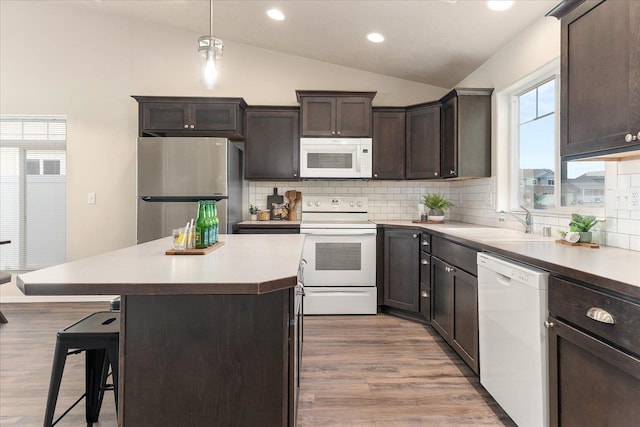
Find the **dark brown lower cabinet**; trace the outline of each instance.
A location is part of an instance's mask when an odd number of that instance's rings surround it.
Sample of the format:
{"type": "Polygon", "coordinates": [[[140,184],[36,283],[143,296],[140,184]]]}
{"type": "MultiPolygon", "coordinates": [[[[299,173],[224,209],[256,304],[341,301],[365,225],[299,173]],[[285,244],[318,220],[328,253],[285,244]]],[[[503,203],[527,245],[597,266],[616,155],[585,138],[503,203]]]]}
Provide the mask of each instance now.
{"type": "Polygon", "coordinates": [[[448,271],[447,272],[448,265],[435,257],[431,257],[432,273],[432,281],[431,285],[432,291],[431,295],[432,303],[432,314],[431,323],[434,329],[447,341],[449,341],[453,322],[452,310],[453,308],[452,300],[453,296],[452,289],[453,284],[448,271]]]}
{"type": "Polygon", "coordinates": [[[420,233],[414,230],[402,229],[385,229],[384,236],[384,305],[416,313],[420,312],[419,287],[420,270],[419,265],[420,250],[419,243],[420,233]]]}
{"type": "Polygon", "coordinates": [[[478,282],[476,276],[449,262],[445,261],[434,255],[447,256],[465,265],[469,263],[471,271],[476,264],[471,265],[469,261],[475,257],[475,250],[434,236],[431,240],[433,244],[431,261],[432,269],[431,284],[432,316],[431,323],[434,328],[470,367],[477,375],[479,371],[478,316],[477,300],[478,282]]]}
{"type": "Polygon", "coordinates": [[[640,421],[640,305],[637,299],[616,294],[599,287],[597,283],[590,283],[588,287],[572,280],[553,276],[549,280],[548,294],[549,298],[549,377],[550,425],[566,427],[627,426],[638,426],[640,421]]]}
{"type": "Polygon", "coordinates": [[[295,426],[297,388],[301,351],[301,318],[296,311],[294,288],[258,295],[125,295],[122,299],[120,346],[121,350],[119,394],[119,426],[253,426],[286,427],[295,426]]]}
{"type": "Polygon", "coordinates": [[[637,426],[640,421],[640,358],[630,355],[555,318],[550,318],[549,339],[550,415],[550,425],[566,427],[637,426]]]}

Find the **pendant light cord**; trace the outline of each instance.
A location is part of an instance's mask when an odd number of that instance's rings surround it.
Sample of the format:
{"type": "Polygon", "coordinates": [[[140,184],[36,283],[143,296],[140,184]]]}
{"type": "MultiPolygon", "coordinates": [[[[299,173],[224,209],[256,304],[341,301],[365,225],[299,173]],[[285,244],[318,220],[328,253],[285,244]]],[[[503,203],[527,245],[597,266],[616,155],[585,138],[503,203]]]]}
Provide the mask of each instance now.
{"type": "Polygon", "coordinates": [[[213,37],[213,0],[210,0],[210,36],[213,37]]]}

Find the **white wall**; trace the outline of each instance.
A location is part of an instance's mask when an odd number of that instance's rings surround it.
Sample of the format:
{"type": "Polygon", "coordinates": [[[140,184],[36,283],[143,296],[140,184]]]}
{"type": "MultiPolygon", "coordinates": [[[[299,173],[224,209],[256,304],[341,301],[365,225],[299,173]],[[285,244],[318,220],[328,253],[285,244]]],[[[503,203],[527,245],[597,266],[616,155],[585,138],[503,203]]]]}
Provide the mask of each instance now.
{"type": "MultiPolygon", "coordinates": [[[[451,186],[450,193],[456,205],[451,212],[451,218],[456,220],[493,226],[501,226],[496,211],[496,194],[508,191],[508,167],[509,121],[508,112],[509,106],[501,92],[506,93],[513,84],[557,60],[560,55],[560,22],[554,18],[542,18],[525,30],[456,86],[463,87],[494,87],[492,114],[492,163],[493,177],[489,179],[455,182],[451,186]]],[[[621,162],[607,162],[605,177],[606,203],[604,220],[595,227],[594,241],[611,246],[640,251],[640,205],[638,201],[640,190],[640,160],[628,160],[621,162]]],[[[534,232],[541,233],[544,225],[551,226],[554,231],[558,228],[567,229],[570,217],[553,215],[534,215],[534,232]]],[[[507,227],[519,229],[521,225],[515,220],[507,218],[507,227]]]]}
{"type": "MultiPolygon", "coordinates": [[[[68,120],[67,231],[67,261],[135,244],[135,148],[137,133],[137,105],[130,95],[215,96],[243,97],[249,105],[296,105],[295,89],[378,91],[373,105],[406,105],[439,98],[447,89],[402,80],[226,41],[221,73],[221,87],[211,92],[200,87],[197,47],[198,34],[115,16],[101,15],[57,1],[0,1],[0,114],[39,115],[66,115],[68,120]],[[96,205],[87,205],[87,192],[96,192],[96,205]]],[[[20,295],[17,289],[0,288],[1,295],[20,295]]]]}
{"type": "Polygon", "coordinates": [[[199,58],[196,50],[198,34],[112,16],[103,16],[56,1],[4,2],[0,2],[0,94],[0,114],[54,114],[68,116],[68,213],[67,258],[71,260],[133,244],[135,237],[135,144],[137,132],[137,104],[129,95],[242,96],[249,104],[296,105],[295,89],[378,90],[374,105],[404,105],[435,99],[445,93],[445,89],[401,80],[239,44],[226,40],[221,73],[221,88],[210,92],[199,86],[199,58]],[[89,206],[86,201],[88,191],[97,193],[97,203],[89,206]]]}

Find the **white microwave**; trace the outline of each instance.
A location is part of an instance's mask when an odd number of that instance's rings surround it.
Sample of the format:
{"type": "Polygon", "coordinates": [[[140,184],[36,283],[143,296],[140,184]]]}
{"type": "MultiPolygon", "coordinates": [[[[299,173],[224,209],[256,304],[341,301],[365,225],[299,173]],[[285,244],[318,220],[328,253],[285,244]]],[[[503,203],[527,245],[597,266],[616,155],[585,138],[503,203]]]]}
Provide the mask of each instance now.
{"type": "Polygon", "coordinates": [[[371,178],[372,174],[372,138],[301,138],[300,143],[300,178],[336,178],[340,179],[371,178]]]}

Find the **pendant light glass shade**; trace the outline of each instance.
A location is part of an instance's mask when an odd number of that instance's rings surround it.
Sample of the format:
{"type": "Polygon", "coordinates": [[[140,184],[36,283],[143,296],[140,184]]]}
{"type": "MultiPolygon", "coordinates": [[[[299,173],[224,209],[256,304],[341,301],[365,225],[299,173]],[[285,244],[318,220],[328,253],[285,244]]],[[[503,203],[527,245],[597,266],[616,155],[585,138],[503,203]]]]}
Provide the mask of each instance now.
{"type": "Polygon", "coordinates": [[[201,63],[202,75],[201,79],[203,85],[209,89],[213,89],[218,80],[219,70],[219,63],[222,57],[223,48],[223,44],[222,40],[213,36],[213,0],[210,0],[210,30],[209,35],[201,36],[198,40],[198,51],[202,57],[202,65],[201,63]]]}
{"type": "Polygon", "coordinates": [[[222,40],[212,36],[201,36],[198,41],[199,46],[198,49],[202,57],[202,62],[201,66],[202,72],[202,84],[211,90],[215,85],[218,79],[218,73],[220,59],[222,58],[223,46],[222,40]]]}

